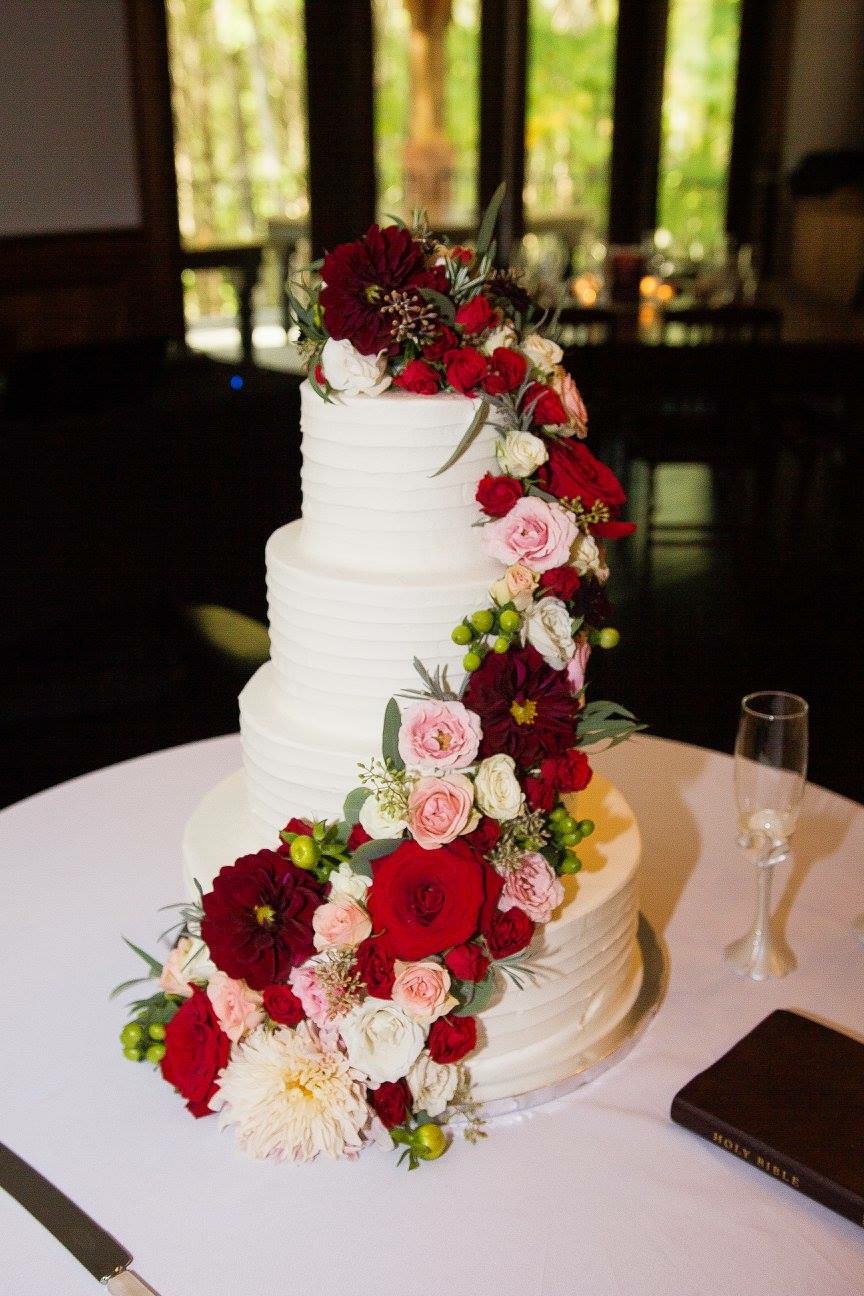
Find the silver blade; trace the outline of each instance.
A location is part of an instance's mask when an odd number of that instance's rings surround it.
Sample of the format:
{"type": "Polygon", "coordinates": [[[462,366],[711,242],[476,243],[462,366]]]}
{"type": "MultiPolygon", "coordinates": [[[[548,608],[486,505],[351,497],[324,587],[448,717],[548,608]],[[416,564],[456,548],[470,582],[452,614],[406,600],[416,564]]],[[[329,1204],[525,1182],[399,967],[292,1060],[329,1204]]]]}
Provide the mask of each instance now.
{"type": "Polygon", "coordinates": [[[100,1283],[127,1267],[133,1258],[129,1252],[64,1194],[32,1167],[0,1142],[0,1185],[52,1234],[100,1283]]]}

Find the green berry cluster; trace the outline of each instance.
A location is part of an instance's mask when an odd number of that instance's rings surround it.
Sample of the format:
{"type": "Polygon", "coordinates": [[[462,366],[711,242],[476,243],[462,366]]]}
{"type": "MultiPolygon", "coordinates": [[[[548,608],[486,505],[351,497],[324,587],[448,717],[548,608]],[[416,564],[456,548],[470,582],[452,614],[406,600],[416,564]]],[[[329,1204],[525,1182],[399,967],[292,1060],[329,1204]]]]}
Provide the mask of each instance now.
{"type": "Polygon", "coordinates": [[[137,1010],[135,1018],[124,1026],[119,1036],[124,1055],[129,1061],[140,1062],[144,1061],[158,1066],[165,1054],[166,1027],[177,1011],[180,1003],[178,997],[158,992],[149,999],[133,1005],[137,1010]]]}
{"type": "Polygon", "coordinates": [[[489,650],[499,654],[507,652],[522,624],[522,617],[511,603],[502,608],[494,607],[476,610],[452,630],[451,638],[455,644],[469,648],[463,659],[463,668],[470,673],[478,669],[489,650]]]}
{"type": "Polygon", "coordinates": [[[555,868],[559,874],[568,875],[577,873],[583,865],[573,851],[583,840],[594,832],[595,824],[589,819],[575,820],[563,804],[559,804],[549,815],[549,825],[552,836],[551,842],[556,858],[555,868]]]}
{"type": "Polygon", "coordinates": [[[290,857],[295,866],[303,870],[312,872],[321,881],[326,881],[332,871],[348,858],[347,845],[339,834],[337,823],[328,824],[323,821],[316,821],[311,825],[308,833],[298,833],[286,831],[280,832],[280,838],[289,848],[290,857]]]}
{"type": "Polygon", "coordinates": [[[616,648],[620,641],[620,631],[616,628],[611,626],[607,626],[600,629],[596,629],[592,628],[588,633],[589,642],[592,646],[596,646],[607,650],[616,648]]]}
{"type": "Polygon", "coordinates": [[[441,1126],[435,1121],[421,1118],[416,1124],[406,1124],[392,1128],[389,1132],[395,1145],[402,1145],[404,1149],[398,1163],[400,1164],[407,1159],[409,1169],[416,1169],[421,1160],[429,1161],[438,1159],[448,1148],[447,1138],[441,1126]]]}

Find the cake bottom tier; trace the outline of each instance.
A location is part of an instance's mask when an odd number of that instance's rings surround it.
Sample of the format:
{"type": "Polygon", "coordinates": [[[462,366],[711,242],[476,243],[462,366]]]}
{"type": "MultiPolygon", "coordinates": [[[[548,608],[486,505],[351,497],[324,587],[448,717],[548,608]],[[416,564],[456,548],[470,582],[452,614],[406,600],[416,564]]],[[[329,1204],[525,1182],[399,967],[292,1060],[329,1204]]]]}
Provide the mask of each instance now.
{"type": "MultiPolygon", "coordinates": [[[[639,907],[638,886],[641,846],[638,826],[627,802],[615,786],[597,773],[585,791],[569,799],[572,813],[595,820],[596,830],[578,849],[584,866],[578,875],[564,879],[565,899],[550,923],[540,930],[516,970],[523,987],[502,976],[495,1000],[479,1017],[478,1049],[468,1060],[472,1082],[472,1096],[480,1102],[515,1096],[564,1080],[575,1071],[581,1054],[622,1020],[635,1001],[642,982],[642,964],[636,937],[639,907]]],[[[219,869],[244,854],[277,843],[279,829],[260,824],[248,814],[244,773],[241,769],[208,792],[187,824],[184,840],[184,878],[187,894],[197,898],[197,883],[206,893],[219,869]]],[[[281,827],[298,807],[284,803],[278,822],[281,827]]]]}

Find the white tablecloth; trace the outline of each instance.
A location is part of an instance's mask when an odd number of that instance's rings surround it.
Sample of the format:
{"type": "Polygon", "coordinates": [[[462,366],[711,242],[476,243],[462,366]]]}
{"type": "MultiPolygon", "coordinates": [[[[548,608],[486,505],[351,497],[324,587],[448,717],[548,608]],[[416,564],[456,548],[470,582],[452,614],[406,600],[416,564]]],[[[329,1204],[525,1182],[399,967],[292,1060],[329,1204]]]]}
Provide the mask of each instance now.
{"type": "MultiPolygon", "coordinates": [[[[753,867],[736,847],[729,757],[641,736],[597,760],[637,810],[645,838],[643,910],[669,947],[672,982],[659,1014],[632,1053],[602,1078],[554,1105],[522,1116],[474,1147],[458,1142],[441,1161],[408,1175],[387,1152],[372,1150],[353,1164],[271,1165],[244,1160],[213,1120],[195,1121],[150,1067],[125,1062],[116,1036],[125,1019],[121,1004],[106,999],[110,987],[138,970],[119,933],[152,950],[170,918],[156,909],[180,897],[180,839],[185,819],[206,789],[240,762],[236,737],[170,750],[89,775],[25,801],[1,814],[2,883],[0,1137],[71,1195],[134,1253],[136,1269],[164,1296],[390,1296],[571,1296],[782,1293],[786,1296],[849,1296],[864,1289],[864,1231],[671,1123],[667,1112],[675,1091],[776,1006],[803,1010],[860,1035],[864,1026],[864,951],[849,930],[852,917],[864,908],[864,808],[819,788],[809,788],[792,863],[779,869],[776,894],[800,968],[783,981],[759,984],[738,978],[722,961],[722,946],[750,923],[754,890],[753,867]]],[[[16,1296],[83,1296],[95,1290],[91,1277],[11,1199],[0,1191],[0,1291],[16,1296]]]]}

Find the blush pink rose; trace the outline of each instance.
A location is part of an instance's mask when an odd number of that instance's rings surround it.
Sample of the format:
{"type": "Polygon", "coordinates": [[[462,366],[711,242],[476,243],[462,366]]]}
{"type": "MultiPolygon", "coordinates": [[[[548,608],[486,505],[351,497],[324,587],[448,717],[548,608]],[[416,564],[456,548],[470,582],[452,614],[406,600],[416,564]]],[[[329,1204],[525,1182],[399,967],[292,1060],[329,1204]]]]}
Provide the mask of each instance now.
{"type": "Polygon", "coordinates": [[[406,765],[428,771],[439,769],[458,769],[471,765],[477,754],[482,734],[479,716],[457,701],[440,701],[429,699],[410,705],[404,710],[398,741],[399,752],[406,765]]]}
{"type": "Polygon", "coordinates": [[[495,601],[501,605],[512,601],[517,610],[524,612],[531,604],[538,584],[538,575],[524,564],[518,563],[509,566],[503,577],[491,587],[490,592],[495,601]]]}
{"type": "Polygon", "coordinates": [[[561,368],[553,377],[552,384],[560,399],[568,418],[569,423],[579,438],[584,439],[587,435],[588,414],[583,399],[573,378],[561,368]]]}
{"type": "Polygon", "coordinates": [[[473,827],[477,816],[473,811],[473,784],[464,774],[456,773],[439,777],[429,776],[420,778],[411,790],[408,802],[408,827],[415,840],[426,849],[434,849],[452,841],[459,835],[473,827]]]}
{"type": "Polygon", "coordinates": [[[546,859],[538,853],[528,852],[522,856],[519,866],[507,874],[498,906],[503,912],[515,907],[521,909],[533,922],[546,923],[550,920],[553,912],[564,900],[563,886],[546,859]]]}
{"type": "Polygon", "coordinates": [[[312,958],[300,966],[292,970],[288,978],[290,987],[300,1001],[305,1014],[318,1028],[323,1028],[330,1022],[330,1016],[327,997],[318,978],[318,959],[312,958]]]}
{"type": "Polygon", "coordinates": [[[410,963],[397,960],[394,965],[396,974],[390,998],[413,1019],[427,1024],[450,1010],[457,1002],[449,993],[450,975],[443,966],[432,960],[410,963]]]}
{"type": "Polygon", "coordinates": [[[517,501],[504,517],[490,523],[482,529],[482,542],[487,552],[507,565],[523,564],[537,573],[566,564],[569,559],[571,548],[578,534],[572,515],[559,505],[531,496],[525,496],[517,501]]]}
{"type": "Polygon", "coordinates": [[[235,980],[218,970],[210,976],[206,991],[221,1029],[234,1043],[238,1043],[245,1034],[260,1025],[264,1017],[262,996],[258,992],[251,990],[244,981],[235,980]]]}
{"type": "Polygon", "coordinates": [[[160,978],[160,987],[167,994],[172,994],[188,998],[193,992],[193,987],[190,983],[186,969],[190,960],[193,943],[189,937],[182,937],[166,959],[160,978]]]}
{"type": "Polygon", "coordinates": [[[578,694],[584,688],[587,666],[591,651],[590,645],[587,640],[577,640],[575,654],[567,664],[566,670],[567,678],[573,693],[578,694]]]}
{"type": "Polygon", "coordinates": [[[371,934],[371,922],[364,908],[349,896],[333,899],[318,906],[312,917],[313,941],[316,950],[320,951],[332,947],[354,947],[358,945],[371,934]]]}

